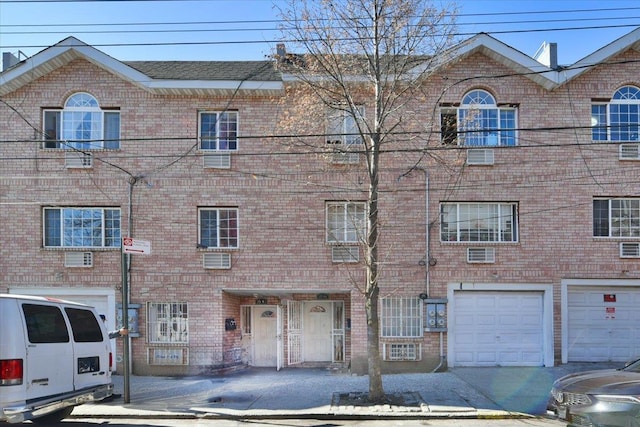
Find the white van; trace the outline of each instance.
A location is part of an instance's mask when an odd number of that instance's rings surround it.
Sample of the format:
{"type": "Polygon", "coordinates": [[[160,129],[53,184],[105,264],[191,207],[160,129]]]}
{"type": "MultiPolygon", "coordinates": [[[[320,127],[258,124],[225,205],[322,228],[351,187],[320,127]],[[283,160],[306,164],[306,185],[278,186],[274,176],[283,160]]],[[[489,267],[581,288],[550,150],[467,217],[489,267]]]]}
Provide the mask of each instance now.
{"type": "Polygon", "coordinates": [[[75,405],[106,398],[112,395],[113,387],[111,375],[113,360],[107,330],[93,307],[52,298],[6,294],[0,294],[0,422],[18,423],[27,420],[49,423],[61,420],[71,413],[75,405]]]}

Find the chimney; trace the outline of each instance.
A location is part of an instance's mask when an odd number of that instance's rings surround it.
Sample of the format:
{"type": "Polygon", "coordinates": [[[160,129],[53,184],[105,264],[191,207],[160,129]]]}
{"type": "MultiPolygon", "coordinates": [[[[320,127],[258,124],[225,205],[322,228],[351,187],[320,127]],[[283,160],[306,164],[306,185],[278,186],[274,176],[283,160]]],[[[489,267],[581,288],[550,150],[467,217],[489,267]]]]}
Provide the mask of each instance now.
{"type": "Polygon", "coordinates": [[[286,54],[286,48],[284,43],[278,43],[276,47],[276,52],[278,59],[282,60],[285,58],[286,54]]]}
{"type": "Polygon", "coordinates": [[[544,65],[554,70],[558,68],[557,49],[557,43],[553,43],[543,42],[540,47],[534,55],[534,59],[544,65]]]}
{"type": "Polygon", "coordinates": [[[19,58],[10,52],[3,52],[2,57],[2,70],[3,72],[10,68],[18,63],[19,63],[19,58]]]}

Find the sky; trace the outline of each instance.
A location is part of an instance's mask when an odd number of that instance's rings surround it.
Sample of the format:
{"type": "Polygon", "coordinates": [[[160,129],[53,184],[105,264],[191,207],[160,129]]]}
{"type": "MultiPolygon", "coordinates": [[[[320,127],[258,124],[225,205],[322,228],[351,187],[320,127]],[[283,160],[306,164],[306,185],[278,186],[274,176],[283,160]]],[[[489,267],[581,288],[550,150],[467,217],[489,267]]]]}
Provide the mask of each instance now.
{"type": "MultiPolygon", "coordinates": [[[[0,0],[0,51],[13,53],[24,59],[72,35],[119,60],[262,60],[272,53],[281,36],[278,30],[279,8],[287,6],[283,0],[8,0],[0,0]]],[[[640,26],[640,2],[632,0],[458,0],[457,31],[460,41],[480,32],[486,33],[532,57],[543,42],[557,42],[560,65],[570,65],[640,26]]]]}

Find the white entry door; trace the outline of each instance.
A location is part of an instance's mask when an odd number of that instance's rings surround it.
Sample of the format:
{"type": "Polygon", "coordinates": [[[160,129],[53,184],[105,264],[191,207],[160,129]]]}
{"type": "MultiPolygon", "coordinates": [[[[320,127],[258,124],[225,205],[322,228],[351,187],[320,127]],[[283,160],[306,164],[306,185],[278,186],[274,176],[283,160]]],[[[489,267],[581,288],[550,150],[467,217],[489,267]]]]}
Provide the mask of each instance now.
{"type": "Polygon", "coordinates": [[[278,312],[276,306],[261,306],[253,306],[253,337],[254,341],[253,352],[253,365],[260,367],[277,367],[278,355],[277,335],[278,331],[277,324],[277,317],[278,312]]]}
{"type": "Polygon", "coordinates": [[[332,303],[328,301],[313,301],[304,303],[304,360],[310,362],[332,362],[332,303]]]}

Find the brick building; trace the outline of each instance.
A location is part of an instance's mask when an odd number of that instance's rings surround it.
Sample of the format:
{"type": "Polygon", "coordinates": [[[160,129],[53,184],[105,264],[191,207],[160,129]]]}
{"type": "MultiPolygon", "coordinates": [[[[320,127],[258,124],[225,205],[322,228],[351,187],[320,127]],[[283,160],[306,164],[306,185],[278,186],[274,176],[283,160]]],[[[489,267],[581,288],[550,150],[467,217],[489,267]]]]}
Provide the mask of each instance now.
{"type": "MultiPolygon", "coordinates": [[[[6,54],[0,82],[0,291],[55,296],[90,303],[105,314],[111,328],[122,321],[122,237],[151,242],[151,254],[129,256],[128,277],[132,367],[135,374],[190,374],[247,366],[339,366],[366,373],[366,330],[363,301],[357,286],[365,280],[357,225],[365,215],[366,182],[357,140],[348,140],[349,119],[332,117],[307,134],[339,136],[324,154],[289,142],[279,124],[297,105],[276,62],[120,61],[72,37],[16,63],[6,54]]],[[[569,66],[558,66],[554,44],[546,45],[536,60],[482,33],[454,47],[425,85],[421,95],[407,104],[409,127],[417,137],[398,140],[381,160],[381,347],[385,371],[429,371],[442,366],[548,366],[569,361],[627,360],[640,354],[640,284],[638,262],[640,255],[640,140],[640,30],[636,30],[569,66]]]]}

